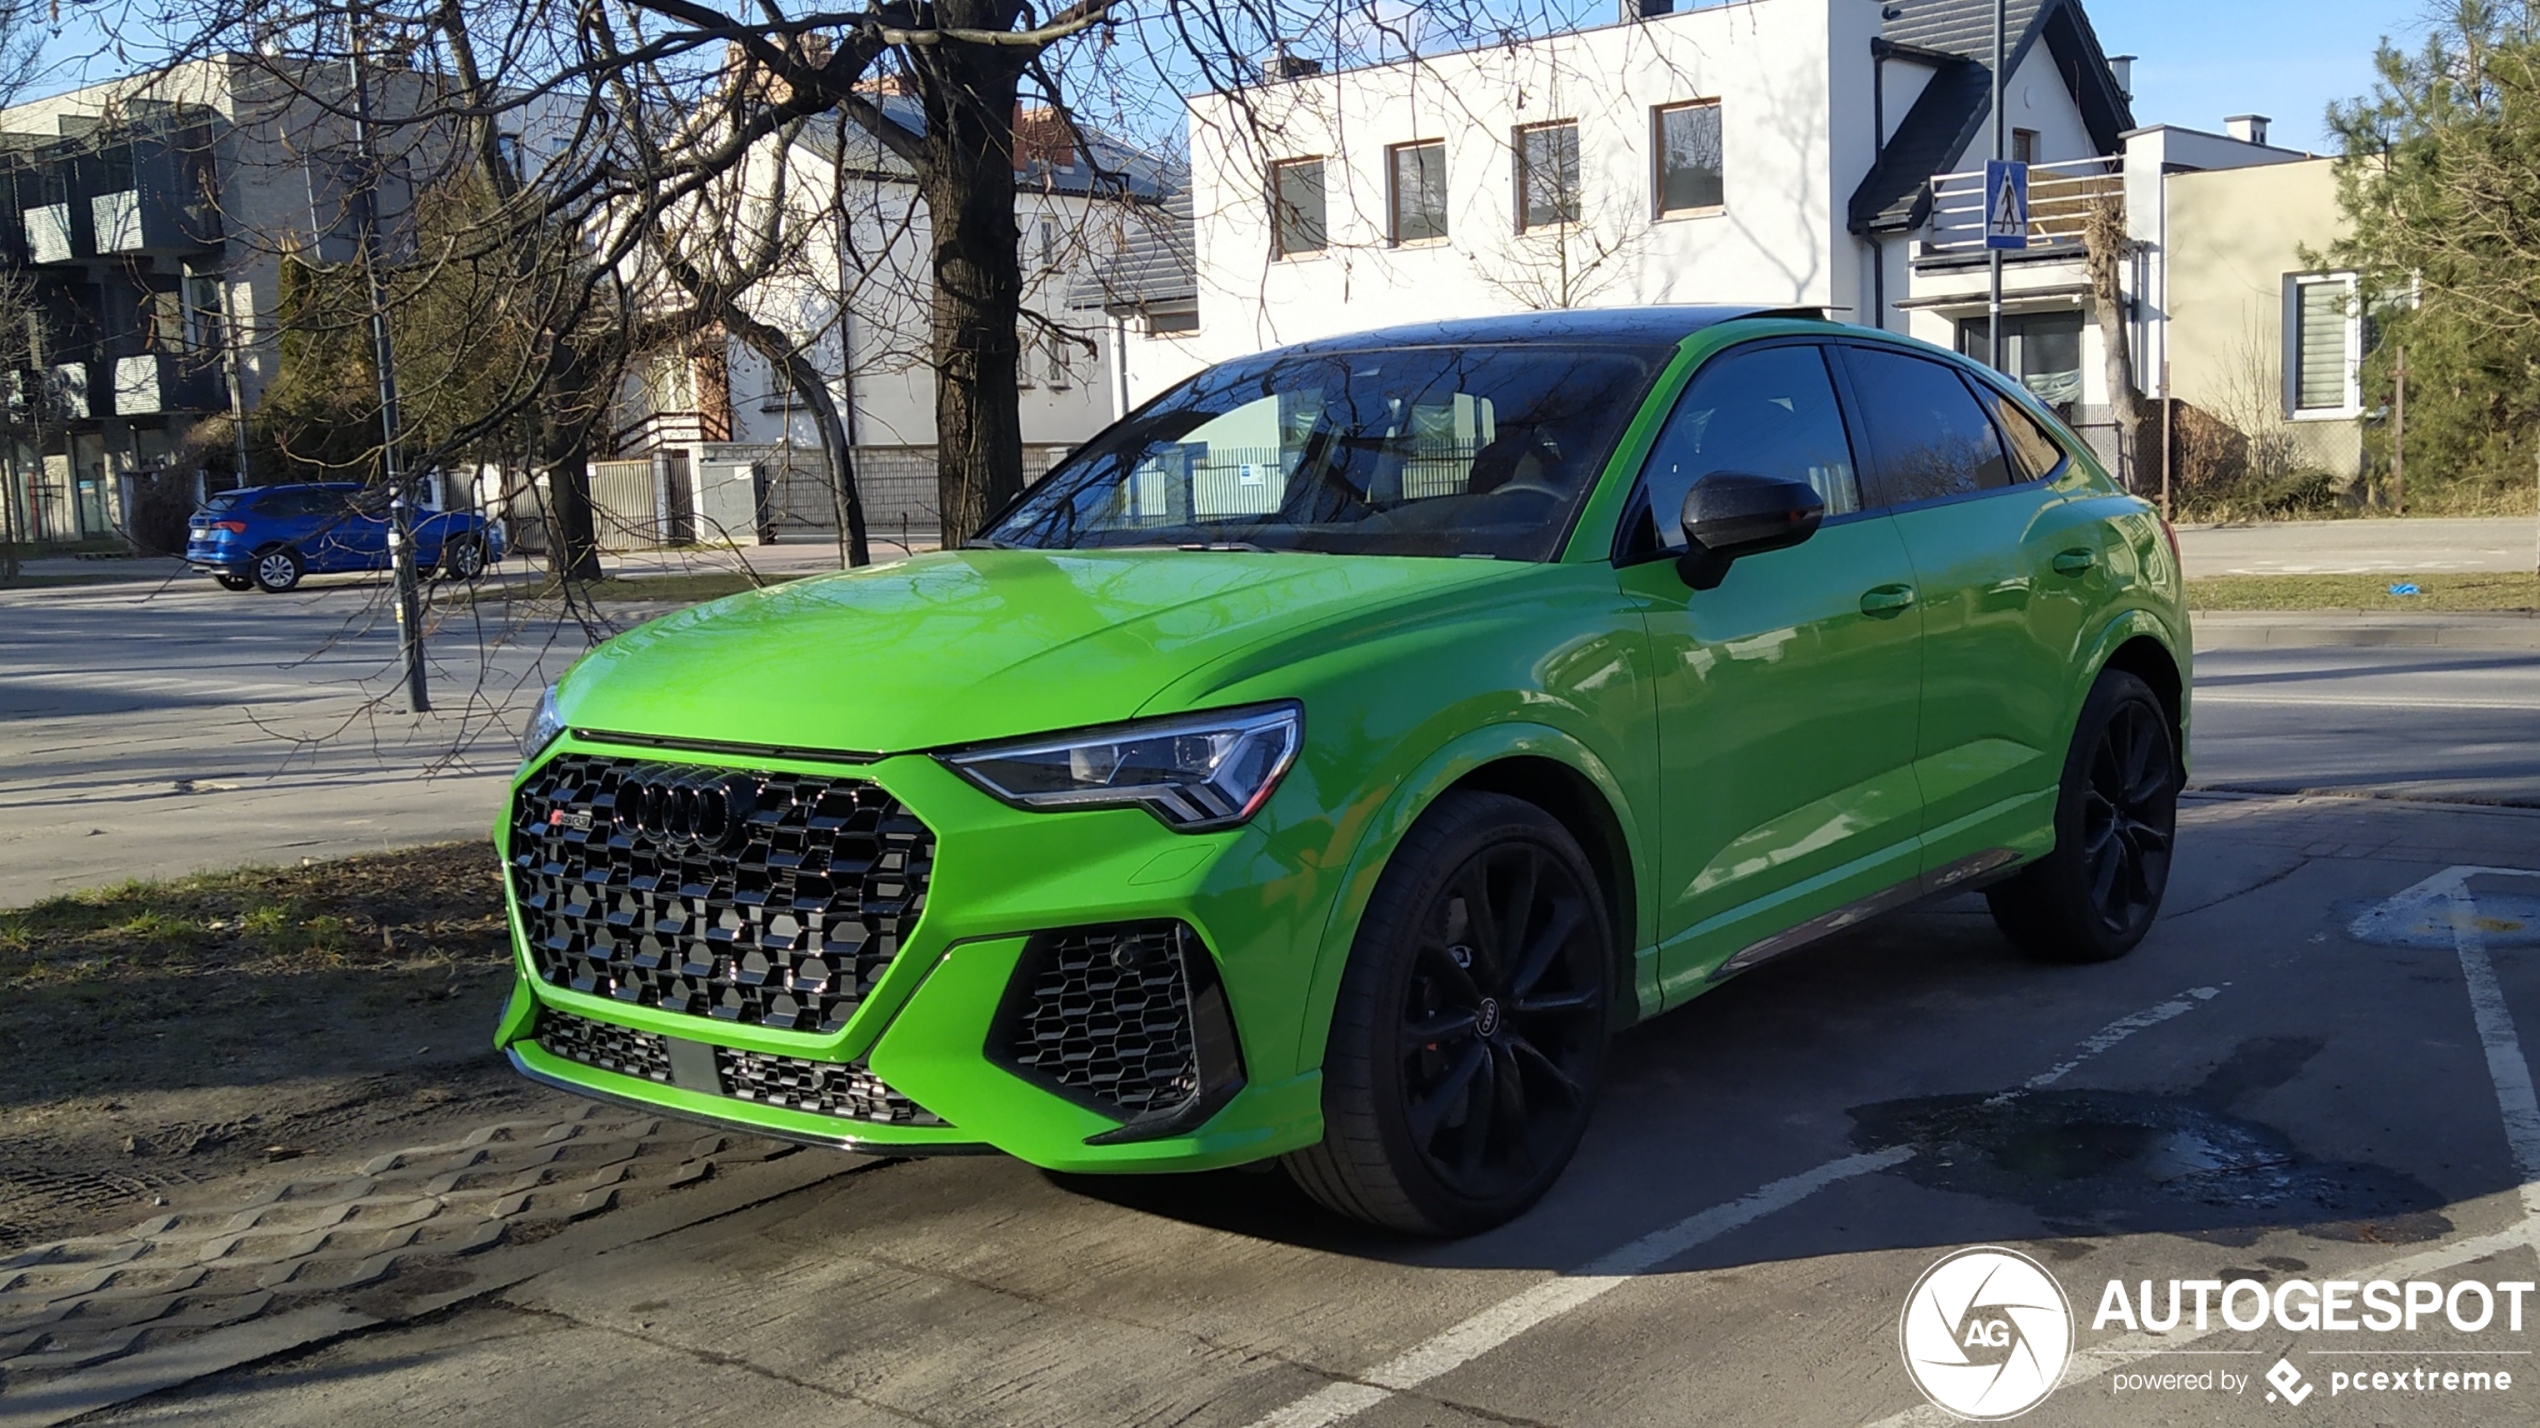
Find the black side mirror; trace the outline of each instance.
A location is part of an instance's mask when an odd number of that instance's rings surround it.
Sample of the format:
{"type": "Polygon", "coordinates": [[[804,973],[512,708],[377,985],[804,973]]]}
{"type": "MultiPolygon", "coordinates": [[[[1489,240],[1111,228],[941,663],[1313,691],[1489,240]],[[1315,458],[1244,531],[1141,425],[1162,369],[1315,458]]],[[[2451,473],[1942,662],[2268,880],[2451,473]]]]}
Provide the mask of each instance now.
{"type": "Polygon", "coordinates": [[[1678,563],[1687,586],[1699,591],[1718,588],[1735,559],[1791,547],[1810,539],[1822,522],[1825,504],[1813,486],[1805,482],[1740,472],[1721,471],[1704,476],[1687,492],[1680,517],[1688,548],[1678,563]]]}

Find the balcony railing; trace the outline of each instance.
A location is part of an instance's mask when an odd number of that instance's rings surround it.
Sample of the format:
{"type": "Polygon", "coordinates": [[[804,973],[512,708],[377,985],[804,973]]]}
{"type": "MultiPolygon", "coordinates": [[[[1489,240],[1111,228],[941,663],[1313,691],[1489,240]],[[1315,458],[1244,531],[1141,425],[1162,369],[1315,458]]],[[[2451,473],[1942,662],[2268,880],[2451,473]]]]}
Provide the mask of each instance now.
{"type": "Polygon", "coordinates": [[[81,239],[87,236],[74,222],[72,205],[67,202],[30,207],[23,212],[30,261],[37,265],[66,264],[90,257],[91,253],[83,250],[81,239]]]}
{"type": "MultiPolygon", "coordinates": [[[[2099,157],[2029,167],[2029,250],[2079,254],[2090,213],[2103,202],[2122,202],[2124,177],[2121,157],[2099,157]]],[[[1985,174],[1980,170],[1939,176],[1933,181],[1935,201],[1929,236],[1919,246],[1925,257],[1978,256],[1985,252],[1985,174]]]]}

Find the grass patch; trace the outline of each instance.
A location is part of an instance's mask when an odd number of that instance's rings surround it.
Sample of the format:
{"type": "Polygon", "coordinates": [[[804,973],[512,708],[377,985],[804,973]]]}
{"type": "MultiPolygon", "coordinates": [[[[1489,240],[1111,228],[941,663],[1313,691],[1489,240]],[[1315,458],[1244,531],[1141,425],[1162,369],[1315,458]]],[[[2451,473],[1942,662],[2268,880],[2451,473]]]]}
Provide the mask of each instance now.
{"type": "Polygon", "coordinates": [[[2379,613],[2486,612],[2540,612],[2540,574],[2495,573],[2413,576],[2385,575],[2251,575],[2211,577],[2186,581],[2187,603],[2191,609],[2215,611],[2362,611],[2379,613]],[[2414,584],[2421,592],[2413,597],[2389,594],[2392,585],[2414,584]]]}
{"type": "MultiPolygon", "coordinates": [[[[596,603],[659,602],[697,603],[804,578],[789,574],[764,574],[755,579],[740,571],[705,571],[623,579],[614,577],[572,585],[574,597],[596,603]]],[[[565,587],[551,581],[534,584],[485,584],[458,598],[481,604],[512,602],[553,602],[562,599],[565,587]]]]}
{"type": "Polygon", "coordinates": [[[490,847],[472,842],[317,863],[295,868],[250,869],[162,881],[130,881],[0,912],[0,999],[22,1014],[69,993],[88,1011],[133,1011],[154,1006],[191,979],[250,971],[267,976],[362,967],[385,969],[501,962],[507,955],[498,869],[490,847]]]}

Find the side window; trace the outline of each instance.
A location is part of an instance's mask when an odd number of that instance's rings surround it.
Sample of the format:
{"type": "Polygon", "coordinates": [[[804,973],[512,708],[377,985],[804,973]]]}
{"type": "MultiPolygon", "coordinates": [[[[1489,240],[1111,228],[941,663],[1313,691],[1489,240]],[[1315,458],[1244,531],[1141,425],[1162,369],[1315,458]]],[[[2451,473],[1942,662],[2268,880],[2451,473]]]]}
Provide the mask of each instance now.
{"type": "Polygon", "coordinates": [[[1729,353],[1705,366],[1678,402],[1652,450],[1642,478],[1647,499],[1643,527],[1634,543],[1641,550],[1681,550],[1684,541],[1676,519],[1687,493],[1696,482],[1715,472],[1737,472],[1806,481],[1817,489],[1829,517],[1860,510],[1861,503],[1851,450],[1821,347],[1789,345],[1729,353]]]}
{"type": "Polygon", "coordinates": [[[2063,447],[2035,417],[2019,404],[1981,383],[1971,383],[1981,402],[1995,418],[2010,451],[2014,482],[2037,480],[2054,473],[2067,458],[2063,447]]]}
{"type": "Polygon", "coordinates": [[[1846,354],[1871,441],[1883,499],[1897,505],[2006,487],[2016,482],[1996,428],[1958,373],[1945,364],[1897,351],[1853,345],[1846,354]]]}

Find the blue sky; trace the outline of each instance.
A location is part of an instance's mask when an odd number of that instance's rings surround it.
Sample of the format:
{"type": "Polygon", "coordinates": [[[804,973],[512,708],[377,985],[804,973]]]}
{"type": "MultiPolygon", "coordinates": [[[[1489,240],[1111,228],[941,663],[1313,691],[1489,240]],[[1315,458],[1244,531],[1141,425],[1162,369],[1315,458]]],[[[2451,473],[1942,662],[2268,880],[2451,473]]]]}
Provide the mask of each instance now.
{"type": "Polygon", "coordinates": [[[2273,142],[2289,147],[2327,149],[2329,141],[2322,115],[2328,103],[2367,94],[2374,78],[2371,60],[2379,38],[2387,34],[2412,49],[2423,35],[2422,4],[2412,0],[2098,0],[2087,5],[2103,44],[2111,54],[2136,53],[2134,108],[2139,121],[2218,130],[2225,116],[2253,112],[2274,117],[2273,142]]]}
{"type": "MultiPolygon", "coordinates": [[[[2225,116],[2256,111],[2275,118],[2274,142],[2291,147],[2326,149],[2329,141],[2322,116],[2327,103],[2362,95],[2373,81],[2371,58],[2380,36],[2394,34],[2410,47],[2421,34],[2425,0],[2085,0],[2108,52],[2134,54],[2137,119],[2217,130],[2225,116]]],[[[125,0],[83,5],[74,2],[62,8],[66,23],[47,56],[57,64],[47,92],[127,71],[106,49],[119,29],[133,60],[143,60],[158,47],[151,27],[130,18],[110,19],[125,0]]]]}

